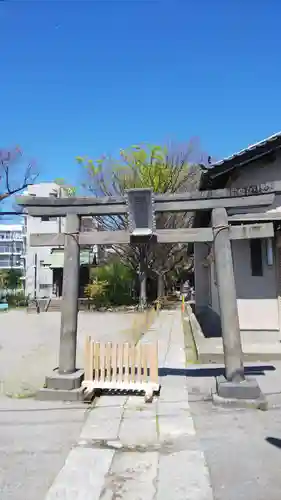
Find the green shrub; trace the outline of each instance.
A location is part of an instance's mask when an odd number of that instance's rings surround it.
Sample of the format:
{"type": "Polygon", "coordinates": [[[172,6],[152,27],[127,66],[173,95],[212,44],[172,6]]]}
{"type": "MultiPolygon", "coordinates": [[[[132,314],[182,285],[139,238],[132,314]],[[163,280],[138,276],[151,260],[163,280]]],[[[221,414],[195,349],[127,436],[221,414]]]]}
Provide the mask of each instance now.
{"type": "Polygon", "coordinates": [[[11,307],[26,307],[27,305],[27,299],[24,293],[23,292],[19,292],[15,294],[7,294],[5,298],[10,308],[11,307]]]}
{"type": "MultiPolygon", "coordinates": [[[[92,288],[95,282],[95,293],[91,297],[96,305],[111,305],[115,306],[122,305],[129,305],[135,302],[132,296],[132,291],[133,275],[132,271],[120,262],[113,261],[105,265],[93,269],[91,274],[92,284],[88,285],[92,288]]],[[[85,293],[89,297],[89,288],[87,294],[87,288],[86,286],[85,293]]]]}

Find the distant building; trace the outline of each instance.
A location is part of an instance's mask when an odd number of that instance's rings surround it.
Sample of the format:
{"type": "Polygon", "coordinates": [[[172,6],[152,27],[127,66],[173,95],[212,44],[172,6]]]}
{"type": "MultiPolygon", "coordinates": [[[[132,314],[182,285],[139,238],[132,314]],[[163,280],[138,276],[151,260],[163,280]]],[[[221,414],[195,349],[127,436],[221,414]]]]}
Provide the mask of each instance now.
{"type": "MultiPolygon", "coordinates": [[[[60,297],[62,293],[63,268],[64,264],[64,253],[62,247],[30,247],[30,234],[35,233],[59,233],[64,232],[65,224],[65,219],[62,217],[33,217],[25,214],[25,224],[24,222],[26,241],[26,284],[25,288],[27,296],[40,298],[47,297],[60,297]]],[[[79,295],[83,297],[84,286],[88,283],[90,266],[96,263],[97,257],[97,247],[86,249],[82,249],[80,256],[80,288],[79,295]]],[[[68,196],[66,190],[55,183],[41,183],[29,186],[25,195],[34,196],[47,197],[51,196],[58,197],[68,196]]],[[[96,226],[92,217],[82,219],[82,226],[84,231],[95,230],[96,226]]]]}
{"type": "Polygon", "coordinates": [[[0,224],[0,270],[7,270],[14,269],[21,270],[24,274],[25,266],[25,259],[24,228],[23,224],[0,224]]]}

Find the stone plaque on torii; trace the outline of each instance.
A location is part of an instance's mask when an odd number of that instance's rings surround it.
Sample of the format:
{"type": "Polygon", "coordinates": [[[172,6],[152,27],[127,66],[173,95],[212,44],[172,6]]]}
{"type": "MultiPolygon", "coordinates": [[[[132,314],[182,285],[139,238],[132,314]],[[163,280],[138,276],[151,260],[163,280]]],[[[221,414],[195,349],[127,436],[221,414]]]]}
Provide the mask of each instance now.
{"type": "Polygon", "coordinates": [[[138,189],[128,190],[125,197],[106,197],[102,198],[86,197],[57,198],[49,197],[19,197],[18,202],[29,216],[40,217],[45,216],[66,217],[66,226],[65,233],[57,234],[31,234],[30,241],[31,246],[43,246],[47,247],[64,246],[64,265],[59,356],[59,368],[46,378],[46,387],[41,394],[42,398],[71,400],[81,396],[80,388],[84,373],[76,367],[78,301],[78,292],[80,257],[80,247],[84,245],[91,246],[100,244],[107,245],[149,242],[152,238],[156,244],[167,243],[176,243],[213,242],[213,248],[216,265],[217,281],[221,318],[226,380],[221,385],[221,393],[226,397],[246,395],[248,399],[256,399],[260,392],[258,386],[245,380],[234,276],[232,255],[230,242],[235,239],[268,238],[275,236],[272,222],[230,226],[226,209],[231,208],[265,207],[272,205],[275,195],[274,185],[242,195],[227,189],[211,191],[161,195],[154,194],[150,189],[138,189]],[[155,223],[155,213],[172,212],[189,212],[207,209],[212,215],[212,227],[198,228],[163,229],[157,230],[155,223]],[[80,218],[86,216],[128,215],[128,231],[102,231],[80,232],[80,218]]]}

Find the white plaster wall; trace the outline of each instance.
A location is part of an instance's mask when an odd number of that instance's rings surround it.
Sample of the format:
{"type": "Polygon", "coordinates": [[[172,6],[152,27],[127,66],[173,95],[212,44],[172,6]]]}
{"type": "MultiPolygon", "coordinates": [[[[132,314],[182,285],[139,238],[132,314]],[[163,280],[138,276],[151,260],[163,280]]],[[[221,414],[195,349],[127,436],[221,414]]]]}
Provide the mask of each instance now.
{"type": "MultiPolygon", "coordinates": [[[[252,185],[264,184],[268,182],[281,181],[281,153],[279,150],[276,154],[276,159],[273,161],[269,161],[266,157],[256,161],[251,165],[246,165],[245,167],[241,167],[238,178],[229,182],[227,187],[232,188],[240,188],[252,185]]],[[[269,210],[276,209],[281,210],[281,195],[276,195],[273,203],[271,207],[256,207],[245,209],[240,209],[239,212],[263,212],[269,210]]]]}
{"type": "MultiPolygon", "coordinates": [[[[267,261],[265,240],[262,245],[263,257],[263,276],[260,277],[252,276],[250,254],[250,245],[249,240],[237,240],[232,242],[232,252],[233,258],[239,320],[240,329],[253,331],[264,330],[279,330],[279,316],[277,294],[276,272],[275,259],[272,266],[268,266],[267,261]]],[[[211,306],[214,312],[220,315],[218,292],[216,283],[215,268],[214,261],[210,266],[211,294],[211,306]]]]}
{"type": "Polygon", "coordinates": [[[232,242],[232,251],[234,263],[234,269],[238,309],[240,330],[279,330],[277,291],[275,261],[272,266],[268,266],[267,261],[265,240],[262,242],[263,264],[263,276],[252,276],[251,268],[250,249],[250,245],[249,240],[237,240],[232,242]]]}
{"type": "Polygon", "coordinates": [[[241,187],[245,187],[250,185],[254,185],[281,180],[281,153],[279,150],[276,154],[276,158],[274,161],[270,161],[265,157],[260,159],[256,161],[251,165],[241,166],[239,173],[239,177],[235,180],[231,180],[230,184],[226,187],[236,188],[241,187]]]}
{"type": "MultiPolygon", "coordinates": [[[[238,309],[240,326],[241,330],[279,330],[277,290],[276,276],[277,274],[275,260],[273,266],[268,266],[267,263],[265,242],[263,242],[263,265],[264,275],[260,277],[251,276],[250,247],[249,241],[245,240],[241,240],[232,242],[238,309]]],[[[277,181],[281,181],[281,153],[279,150],[274,161],[269,161],[266,157],[254,162],[252,166],[241,167],[238,178],[229,182],[227,187],[233,188],[237,188],[277,181]]],[[[281,210],[281,195],[276,195],[274,202],[271,207],[265,207],[240,209],[236,212],[263,212],[269,210],[281,210]]],[[[232,209],[230,213],[235,213],[232,209]]]]}

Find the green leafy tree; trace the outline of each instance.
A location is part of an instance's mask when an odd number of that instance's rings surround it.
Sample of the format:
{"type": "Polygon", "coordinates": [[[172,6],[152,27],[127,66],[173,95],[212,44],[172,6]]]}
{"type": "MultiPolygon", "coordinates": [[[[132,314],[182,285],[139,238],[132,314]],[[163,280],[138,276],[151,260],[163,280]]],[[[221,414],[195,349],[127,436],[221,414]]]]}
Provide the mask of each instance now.
{"type": "Polygon", "coordinates": [[[86,286],[84,292],[87,298],[91,299],[98,307],[101,306],[104,301],[104,298],[106,294],[106,290],[109,284],[105,281],[99,281],[95,278],[93,281],[86,286]]]}
{"type": "Polygon", "coordinates": [[[16,269],[11,269],[7,271],[6,276],[6,287],[12,290],[16,290],[19,288],[21,288],[21,283],[22,273],[20,270],[16,269]]]}
{"type": "MultiPolygon", "coordinates": [[[[192,144],[186,147],[166,147],[146,145],[136,145],[121,151],[118,159],[103,157],[95,161],[84,157],[77,157],[77,161],[83,168],[86,174],[85,188],[96,196],[116,196],[124,195],[126,189],[133,188],[150,188],[156,193],[176,193],[197,188],[200,175],[199,161],[194,162],[194,149],[192,144]]],[[[158,294],[163,295],[165,287],[165,277],[183,263],[183,258],[187,259],[187,246],[177,244],[167,244],[152,246],[148,244],[135,246],[126,245],[120,246],[114,246],[114,250],[119,256],[122,262],[130,267],[134,272],[139,274],[140,282],[140,303],[143,307],[146,303],[146,281],[148,275],[157,276],[158,284],[158,294]]],[[[192,222],[194,214],[188,213],[182,214],[156,214],[156,227],[162,229],[167,228],[188,227],[192,222]]],[[[101,229],[119,230],[127,228],[128,221],[126,216],[97,217],[101,229]]]]}
{"type": "Polygon", "coordinates": [[[61,196],[71,197],[76,195],[77,191],[76,187],[73,186],[68,184],[65,180],[64,178],[57,178],[53,181],[61,188],[61,196]]]}
{"type": "Polygon", "coordinates": [[[108,304],[119,305],[123,305],[132,303],[132,293],[134,278],[134,274],[131,269],[126,266],[121,262],[114,258],[105,265],[92,269],[92,273],[97,282],[106,282],[107,284],[104,298],[108,304]]]}
{"type": "Polygon", "coordinates": [[[0,272],[0,289],[2,289],[2,290],[7,288],[8,276],[7,272],[2,270],[0,272]]]}

